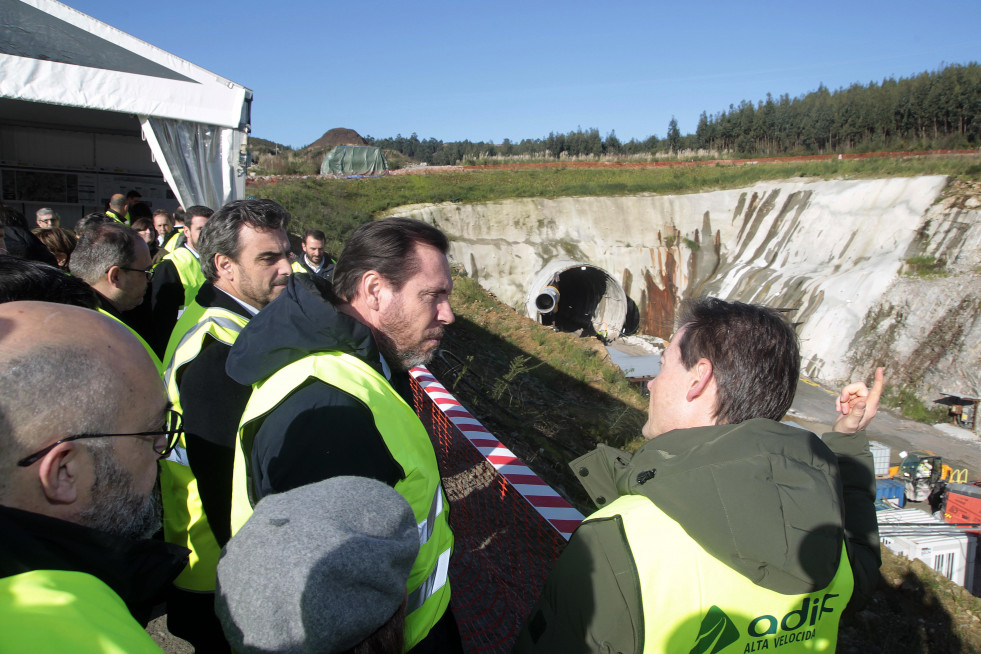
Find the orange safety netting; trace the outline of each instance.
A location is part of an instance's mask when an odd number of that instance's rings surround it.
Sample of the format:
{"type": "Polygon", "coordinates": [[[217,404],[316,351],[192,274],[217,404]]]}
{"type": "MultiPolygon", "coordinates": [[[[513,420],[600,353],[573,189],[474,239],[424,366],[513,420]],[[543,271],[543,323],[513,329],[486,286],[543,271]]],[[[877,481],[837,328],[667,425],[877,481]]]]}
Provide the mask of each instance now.
{"type": "Polygon", "coordinates": [[[412,391],[417,413],[429,432],[435,449],[444,487],[450,503],[450,522],[456,540],[450,566],[451,607],[459,625],[465,649],[469,652],[509,652],[522,625],[533,607],[547,576],[566,541],[483,456],[460,432],[413,378],[412,391]]]}

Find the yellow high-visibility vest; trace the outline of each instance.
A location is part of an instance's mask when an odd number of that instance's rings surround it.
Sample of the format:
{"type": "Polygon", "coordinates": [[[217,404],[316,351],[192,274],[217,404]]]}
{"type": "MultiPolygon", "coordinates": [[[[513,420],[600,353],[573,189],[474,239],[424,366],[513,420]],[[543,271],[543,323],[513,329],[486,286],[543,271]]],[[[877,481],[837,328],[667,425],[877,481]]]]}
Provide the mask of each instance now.
{"type": "Polygon", "coordinates": [[[0,579],[0,631],[3,651],[48,654],[68,652],[83,654],[161,654],[161,650],[129,611],[123,599],[100,579],[86,573],[60,570],[35,570],[0,579]]]}
{"type": "Polygon", "coordinates": [[[781,652],[835,652],[839,620],[851,596],[854,582],[844,543],[837,572],[827,587],[805,594],[785,595],[758,585],[709,554],[685,532],[682,526],[658,508],[648,497],[626,494],[590,516],[586,522],[620,517],[638,573],[643,615],[643,653],[705,652],[742,653],[776,649],[781,652]]]}
{"type": "Polygon", "coordinates": [[[443,492],[434,450],[428,434],[413,410],[383,376],[357,357],[339,352],[323,352],[310,355],[284,367],[262,382],[256,384],[243,416],[236,445],[232,500],[232,533],[237,532],[252,513],[255,502],[250,469],[252,444],[264,417],[309,378],[316,378],[355,397],[371,410],[376,426],[392,456],[403,469],[405,476],[394,488],[407,500],[415,515],[420,539],[420,550],[408,578],[405,626],[405,651],[418,644],[446,611],[450,597],[448,573],[453,537],[448,520],[448,503],[443,492]]]}
{"type": "MultiPolygon", "coordinates": [[[[187,460],[184,436],[167,458],[161,461],[160,484],[164,518],[165,541],[191,549],[188,564],[174,582],[177,587],[194,591],[214,591],[216,583],[216,569],[221,550],[205,515],[196,480],[187,460]]],[[[195,301],[190,304],[176,324],[163,359],[167,362],[164,379],[170,401],[176,410],[181,411],[178,377],[181,370],[198,356],[208,335],[231,347],[249,319],[222,308],[204,308],[195,301]]]]}

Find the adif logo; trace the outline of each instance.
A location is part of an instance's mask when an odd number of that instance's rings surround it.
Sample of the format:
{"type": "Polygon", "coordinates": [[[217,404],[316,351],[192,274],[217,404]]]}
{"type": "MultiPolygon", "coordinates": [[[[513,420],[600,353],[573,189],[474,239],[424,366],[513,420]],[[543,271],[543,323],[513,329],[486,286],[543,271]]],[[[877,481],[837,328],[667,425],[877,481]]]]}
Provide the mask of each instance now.
{"type": "Polygon", "coordinates": [[[716,654],[739,639],[739,630],[730,618],[718,606],[712,606],[707,613],[701,623],[696,641],[689,654],[716,654]]]}
{"type": "Polygon", "coordinates": [[[836,594],[825,594],[821,601],[807,597],[803,599],[801,608],[787,613],[779,621],[775,616],[765,615],[757,617],[749,624],[748,633],[753,637],[776,634],[779,629],[785,632],[794,631],[805,626],[815,626],[824,613],[834,613],[836,607],[829,605],[829,601],[839,596],[836,594]],[[808,621],[808,610],[810,606],[810,618],[808,621]]]}

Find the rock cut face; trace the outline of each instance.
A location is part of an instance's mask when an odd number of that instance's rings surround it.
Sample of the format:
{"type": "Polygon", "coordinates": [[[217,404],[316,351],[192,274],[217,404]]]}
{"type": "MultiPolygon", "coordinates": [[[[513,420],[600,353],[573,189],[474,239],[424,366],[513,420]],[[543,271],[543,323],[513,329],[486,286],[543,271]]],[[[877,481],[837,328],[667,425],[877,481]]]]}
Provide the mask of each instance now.
{"type": "MultiPolygon", "coordinates": [[[[911,366],[915,351],[931,331],[962,334],[942,341],[977,362],[979,356],[965,343],[979,328],[976,312],[963,308],[981,297],[973,267],[981,258],[981,211],[965,202],[938,203],[948,181],[944,175],[873,180],[764,182],[748,188],[687,195],[532,199],[465,205],[418,205],[394,209],[391,214],[408,215],[435,224],[451,238],[451,258],[484,287],[521,312],[536,317],[528,305],[529,294],[538,292],[536,276],[558,261],[592,265],[619,283],[629,303],[636,304],[638,332],[668,338],[673,330],[676,306],[685,297],[708,295],[794,310],[787,314],[798,324],[805,372],[826,381],[838,381],[872,369],[874,355],[901,368],[911,366]],[[903,275],[908,259],[922,253],[948,262],[973,261],[957,284],[957,302],[939,311],[959,314],[954,320],[918,303],[937,300],[923,282],[903,275]],[[887,324],[891,325],[889,358],[870,346],[887,324]],[[915,320],[897,308],[904,302],[918,306],[915,320]],[[905,300],[894,296],[900,286],[905,300]]],[[[944,357],[931,357],[937,365],[944,357]]]]}

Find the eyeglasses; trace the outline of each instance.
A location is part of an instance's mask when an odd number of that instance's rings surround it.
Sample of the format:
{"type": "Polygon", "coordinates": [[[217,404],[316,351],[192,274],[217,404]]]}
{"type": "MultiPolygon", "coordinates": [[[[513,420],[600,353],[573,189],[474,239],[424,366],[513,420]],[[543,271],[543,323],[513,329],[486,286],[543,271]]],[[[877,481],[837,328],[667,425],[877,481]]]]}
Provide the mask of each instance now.
{"type": "Polygon", "coordinates": [[[133,272],[137,272],[144,273],[148,281],[152,280],[154,273],[154,269],[138,269],[120,266],[119,267],[120,269],[133,272]]]}
{"type": "Polygon", "coordinates": [[[153,436],[157,437],[153,443],[153,451],[162,457],[167,457],[176,445],[183,431],[181,414],[171,408],[168,412],[167,422],[170,428],[160,431],[152,431],[133,433],[98,433],[73,435],[57,441],[43,449],[19,461],[17,465],[23,467],[29,466],[39,460],[54,448],[63,443],[84,439],[108,437],[138,437],[153,436]],[[158,438],[166,435],[165,439],[158,438]]]}

